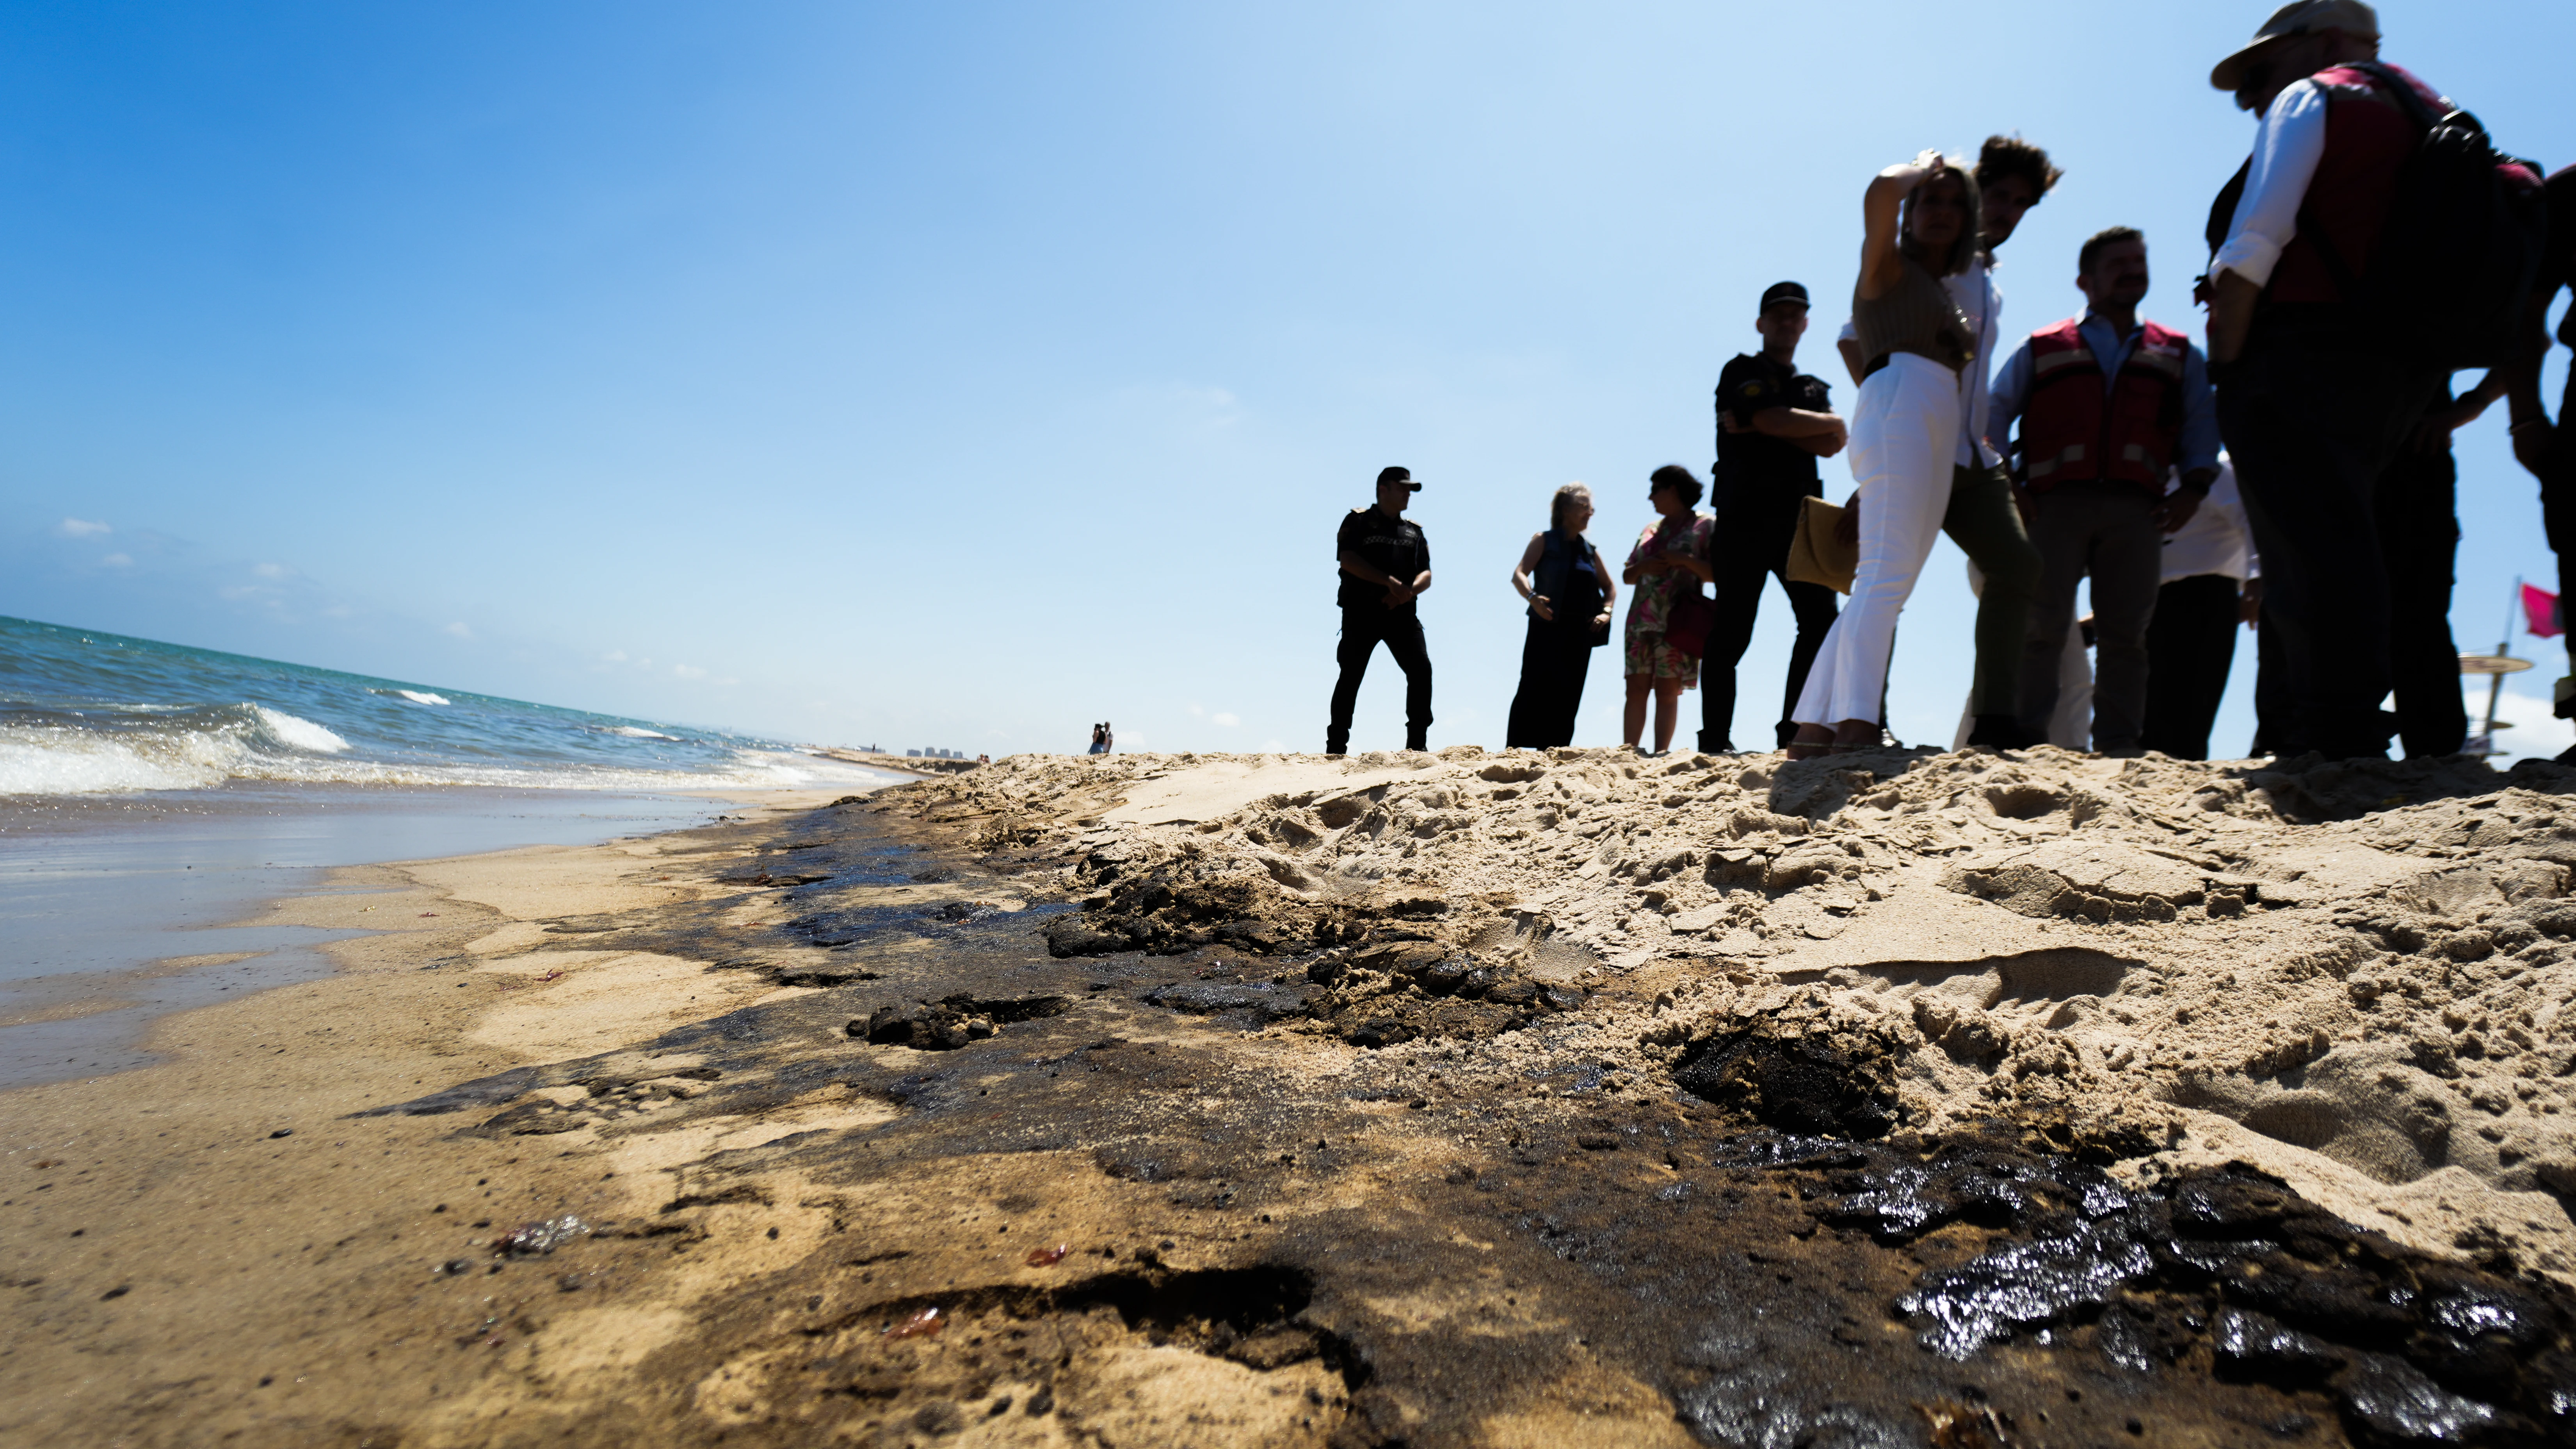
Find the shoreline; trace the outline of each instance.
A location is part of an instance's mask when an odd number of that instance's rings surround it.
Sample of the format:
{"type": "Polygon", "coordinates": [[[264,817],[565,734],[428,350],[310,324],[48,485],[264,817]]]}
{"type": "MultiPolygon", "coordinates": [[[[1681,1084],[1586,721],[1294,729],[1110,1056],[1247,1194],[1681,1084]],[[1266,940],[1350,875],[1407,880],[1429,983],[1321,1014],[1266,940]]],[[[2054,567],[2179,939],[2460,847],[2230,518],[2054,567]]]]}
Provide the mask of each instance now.
{"type": "Polygon", "coordinates": [[[329,872],[338,866],[475,853],[522,844],[584,841],[693,823],[746,792],[622,793],[457,786],[444,789],[237,784],[229,788],[165,793],[139,798],[14,800],[0,808],[0,869],[13,886],[0,917],[14,950],[0,966],[0,1087],[130,1066],[147,1059],[129,1040],[151,1017],[240,992],[326,975],[332,967],[317,951],[334,933],[256,922],[281,897],[330,891],[329,872]]]}
{"type": "MultiPolygon", "coordinates": [[[[2234,970],[2298,962],[2341,999],[2405,995],[2402,926],[2465,994],[2556,981],[2554,936],[2503,949],[2517,922],[2555,919],[2555,805],[2576,776],[2524,770],[2273,771],[1909,752],[1805,769],[1768,756],[1644,761],[1623,751],[1440,755],[1020,757],[830,805],[827,792],[650,838],[337,871],[346,894],[278,901],[269,918],[329,929],[392,908],[407,929],[332,943],[334,975],[162,1020],[159,1067],[17,1091],[0,1166],[1,1275],[19,1292],[0,1427],[45,1443],[509,1444],[902,1442],[1271,1444],[1725,1443],[1730,1405],[1907,1435],[1969,1382],[1997,1414],[2090,1441],[2140,1413],[2173,1431],[2367,1414],[2375,1388],[2423,1373],[2371,1347],[2328,1383],[2256,1364],[2217,1376],[2203,1287],[2134,1277],[2107,1314],[1996,1328],[1953,1361],[1899,1303],[2015,1244],[2045,1242],[2061,1191],[2126,1195],[2096,1233],[2196,1193],[2351,1247],[2377,1273],[2462,1275],[2568,1325],[2563,1209],[2473,1147],[2482,1117],[2553,1162],[2567,1137],[2533,1097],[2493,1114],[2469,1100],[2516,1051],[2557,1050],[2551,1014],[2512,1048],[2497,998],[2453,1015],[2461,1161],[2393,1184],[2278,1135],[2300,1126],[2236,1079],[2334,1108],[2328,1062],[2371,1045],[2329,1032],[2322,1057],[2238,1062],[2176,1104],[2177,1069],[2115,1067],[2114,1011],[2201,1004],[2198,938],[2238,940],[2234,970]],[[1916,1159],[2018,1184],[2026,1206],[1960,1218],[1916,1159]],[[2145,830],[2196,860],[2198,901],[2126,855],[2145,830]],[[2320,955],[2309,920],[2382,933],[2369,958],[2320,955]],[[2181,1356],[2156,1373],[2122,1368],[2127,1321],[2181,1356]],[[1829,1082],[1887,1083],[1885,1106],[1800,1087],[1830,1058],[1829,1082]],[[503,1235],[569,1215],[586,1229],[546,1252],[503,1235]],[[1930,1225],[1892,1230],[1861,1200],[1916,1203],[1930,1225]],[[1811,1108],[1842,1127],[1840,1147],[1777,1124],[1811,1108]],[[1850,874],[1795,863],[1833,841],[1850,874]],[[1431,987],[1453,959],[1489,980],[1431,987]]],[[[2166,1056],[2233,1042],[2158,1019],[2166,1056]]]]}

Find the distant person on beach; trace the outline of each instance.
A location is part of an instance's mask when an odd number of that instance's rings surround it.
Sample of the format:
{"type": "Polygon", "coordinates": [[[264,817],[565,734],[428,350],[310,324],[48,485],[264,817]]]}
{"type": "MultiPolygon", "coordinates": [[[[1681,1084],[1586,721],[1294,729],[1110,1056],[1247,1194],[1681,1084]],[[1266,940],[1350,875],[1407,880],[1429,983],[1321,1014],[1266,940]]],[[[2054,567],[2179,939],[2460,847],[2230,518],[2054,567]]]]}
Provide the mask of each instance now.
{"type": "Polygon", "coordinates": [[[1584,536],[1595,510],[1591,491],[1579,481],[1558,488],[1551,501],[1551,525],[1532,537],[1512,575],[1513,588],[1527,601],[1528,620],[1519,686],[1508,715],[1506,748],[1548,748],[1570,744],[1593,648],[1606,642],[1616,600],[1616,588],[1596,547],[1584,536]]]}
{"type": "Polygon", "coordinates": [[[1806,498],[1823,496],[1817,460],[1840,453],[1848,439],[1847,426],[1832,410],[1828,384],[1796,370],[1793,357],[1808,325],[1809,296],[1802,283],[1780,281],[1762,293],[1754,326],[1762,345],[1755,354],[1740,354],[1724,365],[1716,388],[1717,456],[1712,482],[1712,576],[1715,616],[1702,661],[1704,690],[1698,748],[1703,753],[1732,752],[1731,727],[1736,705],[1736,668],[1752,637],[1766,579],[1778,577],[1797,622],[1781,712],[1770,747],[1786,746],[1795,729],[1789,718],[1815,656],[1837,613],[1833,588],[1787,578],[1787,557],[1806,498]]]}
{"type": "Polygon", "coordinates": [[[1700,660],[1695,652],[1676,647],[1669,636],[1676,608],[1686,600],[1703,600],[1698,587],[1710,579],[1709,548],[1712,520],[1693,511],[1703,492],[1699,480],[1680,465],[1664,465],[1651,473],[1648,501],[1660,517],[1642,531],[1623,568],[1623,579],[1636,587],[1625,631],[1624,663],[1627,689],[1623,719],[1623,742],[1634,747],[1642,740],[1650,694],[1654,703],[1655,754],[1667,752],[1673,735],[1680,694],[1696,685],[1700,660]]]}
{"type": "MultiPolygon", "coordinates": [[[[1985,139],[1972,175],[1980,197],[1975,223],[1983,249],[1969,269],[1943,278],[1941,283],[1971,327],[1975,355],[1958,371],[1961,434],[1955,446],[1952,482],[1940,526],[1977,568],[1984,582],[1976,615],[1970,744],[2001,747],[2039,743],[2020,726],[2018,683],[2031,601],[2039,584],[2040,562],[2028,539],[2000,453],[1989,444],[1989,374],[2000,348],[2002,298],[1994,282],[1995,252],[2015,234],[2022,218],[2064,175],[2043,149],[2018,137],[1997,134],[1985,139]]],[[[1862,354],[1855,327],[1846,322],[1839,348],[1856,385],[1874,360],[1862,354]]]]}
{"type": "Polygon", "coordinates": [[[2264,718],[2266,744],[2283,756],[2315,751],[2329,759],[2384,758],[2392,720],[2379,706],[2393,687],[2391,584],[2374,497],[2382,476],[2461,355],[2444,356],[2440,329],[2476,315],[2461,304],[2493,284],[2496,201],[2531,174],[2460,148],[2424,148],[2428,128],[2456,105],[2404,70],[2380,61],[2377,14],[2360,0],[2297,0],[2275,12],[2246,44],[2213,67],[2210,83],[2259,118],[2249,159],[2212,206],[2208,341],[2219,418],[2263,564],[2262,635],[2283,676],[2265,683],[2280,704],[2264,718]],[[2428,178],[2453,197],[2464,179],[2495,193],[2469,206],[2401,213],[2403,197],[2428,178]]]}
{"type": "MultiPolygon", "coordinates": [[[[1960,375],[1975,356],[1977,331],[1941,283],[1977,264],[1979,196],[1975,181],[1961,164],[1928,150],[1875,176],[1865,192],[1863,261],[1854,294],[1853,317],[1866,364],[1851,434],[1851,467],[1858,487],[1842,526],[1857,537],[1858,563],[1851,595],[1820,650],[1795,710],[1791,758],[1878,746],[1884,689],[1897,619],[1920,574],[1952,497],[1961,426],[1960,375]]],[[[1988,600],[2005,586],[1989,568],[1988,600]]],[[[1980,680],[1987,666],[1980,647],[1980,680]]]]}
{"type": "Polygon", "coordinates": [[[1432,671],[1414,601],[1433,584],[1424,531],[1402,516],[1420,486],[1405,467],[1389,466],[1377,476],[1375,505],[1351,511],[1339,527],[1336,543],[1342,623],[1337,658],[1340,673],[1332,695],[1325,754],[1345,755],[1359,690],[1372,655],[1381,641],[1406,675],[1407,750],[1427,750],[1427,731],[1432,721],[1432,671]]]}
{"type": "Polygon", "coordinates": [[[1103,722],[1101,729],[1101,735],[1100,754],[1114,753],[1114,729],[1111,723],[1103,722]]]}
{"type": "Polygon", "coordinates": [[[1093,727],[1087,753],[1093,755],[1108,753],[1108,731],[1106,723],[1096,723],[1093,727]]]}
{"type": "Polygon", "coordinates": [[[2077,589],[2089,575],[2095,630],[2090,746],[2112,757],[2140,754],[2148,690],[2147,632],[2159,597],[2163,538],[2185,525],[2218,476],[2219,440],[2205,360],[2186,335],[2136,315],[2151,282],[2146,241],[2138,229],[2122,226],[2099,231],[2079,248],[2077,285],[2087,301],[2084,313],[2032,333],[2001,366],[1992,385],[1990,416],[1996,442],[2021,425],[2014,451],[2027,500],[2030,537],[2042,560],[2041,584],[2031,612],[2019,682],[2019,720],[2025,735],[2045,739],[2057,712],[2062,658],[2075,623],[2077,589]]]}
{"type": "MultiPolygon", "coordinates": [[[[2557,422],[2553,425],[2542,397],[2542,368],[2551,347],[2546,328],[2547,313],[2561,289],[2576,290],[2576,166],[2551,174],[2544,186],[2548,223],[2547,240],[2526,313],[2525,343],[2510,365],[2508,388],[2511,442],[2515,458],[2539,480],[2543,520],[2549,544],[2558,558],[2559,599],[2576,598],[2576,429],[2576,367],[2571,367],[2557,422]]],[[[2554,714],[2561,718],[2576,716],[2576,659],[2571,659],[2571,672],[2556,685],[2554,714]]],[[[2576,303],[2557,327],[2557,340],[2576,351],[2576,303]]],[[[2576,746],[2556,757],[2563,763],[2576,763],[2576,746]]],[[[2576,651],[2576,631],[2566,635],[2571,651],[2576,651]]]]}

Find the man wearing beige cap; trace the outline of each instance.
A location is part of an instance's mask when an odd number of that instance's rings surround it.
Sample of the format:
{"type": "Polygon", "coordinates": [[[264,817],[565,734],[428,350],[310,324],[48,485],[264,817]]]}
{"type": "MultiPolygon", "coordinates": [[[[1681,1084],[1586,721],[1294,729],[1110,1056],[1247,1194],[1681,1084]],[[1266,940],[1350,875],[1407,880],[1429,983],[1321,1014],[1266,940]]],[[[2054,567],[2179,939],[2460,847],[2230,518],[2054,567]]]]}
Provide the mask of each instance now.
{"type": "Polygon", "coordinates": [[[2318,750],[2333,758],[2384,756],[2392,725],[2378,705],[2391,689],[2390,592],[2373,506],[2373,485],[2442,380],[2438,366],[2397,339],[2398,325],[2360,289],[2397,198],[2400,171],[2425,134],[2418,112],[2447,113],[2451,105],[2403,70],[2376,62],[2380,38],[2375,12],[2359,0],[2302,0],[2278,10],[2246,45],[2215,66],[2212,84],[2261,117],[2237,201],[2214,212],[2209,354],[2221,429],[2233,459],[2265,575],[2265,628],[2277,628],[2287,667],[2283,752],[2318,750]]]}

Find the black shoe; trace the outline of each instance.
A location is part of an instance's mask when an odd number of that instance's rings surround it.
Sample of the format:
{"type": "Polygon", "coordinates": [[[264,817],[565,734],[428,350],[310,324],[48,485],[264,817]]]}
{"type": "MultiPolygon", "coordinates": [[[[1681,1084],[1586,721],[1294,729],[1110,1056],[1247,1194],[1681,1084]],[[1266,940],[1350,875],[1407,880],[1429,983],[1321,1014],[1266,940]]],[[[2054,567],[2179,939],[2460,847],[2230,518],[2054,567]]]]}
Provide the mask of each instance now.
{"type": "Polygon", "coordinates": [[[2015,715],[1980,715],[1973,716],[1971,729],[1966,742],[1969,747],[1990,747],[1998,749],[2026,749],[2045,743],[2045,736],[2026,729],[2015,715]]]}

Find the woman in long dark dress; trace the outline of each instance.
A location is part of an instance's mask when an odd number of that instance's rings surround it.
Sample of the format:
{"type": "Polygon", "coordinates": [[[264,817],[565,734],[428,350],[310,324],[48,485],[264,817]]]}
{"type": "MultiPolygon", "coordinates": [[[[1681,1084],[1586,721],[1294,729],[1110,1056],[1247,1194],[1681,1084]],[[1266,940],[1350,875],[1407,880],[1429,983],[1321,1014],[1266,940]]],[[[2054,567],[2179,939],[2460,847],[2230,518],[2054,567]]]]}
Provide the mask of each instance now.
{"type": "Polygon", "coordinates": [[[1593,647],[1606,636],[1617,591],[1597,550],[1584,535],[1595,509],[1587,486],[1571,482],[1555,491],[1549,529],[1533,536],[1512,576],[1514,589],[1528,602],[1528,623],[1520,681],[1508,718],[1506,747],[1545,748],[1570,744],[1593,647]]]}

